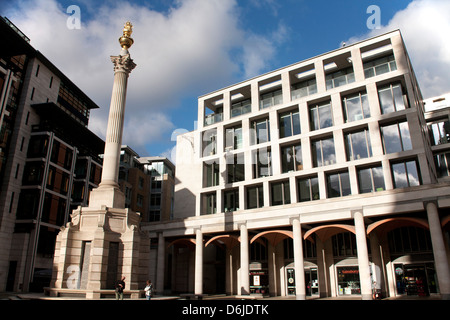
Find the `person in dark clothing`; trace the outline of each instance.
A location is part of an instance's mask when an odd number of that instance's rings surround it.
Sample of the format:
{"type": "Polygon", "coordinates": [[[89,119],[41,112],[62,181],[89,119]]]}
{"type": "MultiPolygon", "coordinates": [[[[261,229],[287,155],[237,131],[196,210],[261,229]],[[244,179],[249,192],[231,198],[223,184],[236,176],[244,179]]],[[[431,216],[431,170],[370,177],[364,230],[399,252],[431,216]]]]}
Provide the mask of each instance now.
{"type": "Polygon", "coordinates": [[[121,279],[116,282],[115,289],[116,300],[123,300],[123,292],[125,288],[125,278],[124,275],[121,279]]]}

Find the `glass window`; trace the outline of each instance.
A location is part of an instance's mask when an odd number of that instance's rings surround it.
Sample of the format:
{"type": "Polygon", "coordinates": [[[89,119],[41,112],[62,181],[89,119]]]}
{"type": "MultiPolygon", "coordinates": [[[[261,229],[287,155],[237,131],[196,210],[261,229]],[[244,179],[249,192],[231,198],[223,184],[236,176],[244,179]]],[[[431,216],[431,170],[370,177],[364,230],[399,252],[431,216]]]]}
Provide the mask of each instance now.
{"type": "Polygon", "coordinates": [[[260,208],[264,206],[264,204],[263,185],[258,185],[256,186],[248,187],[246,192],[247,196],[247,209],[248,209],[260,208]]]}
{"type": "Polygon", "coordinates": [[[331,102],[326,102],[326,103],[310,106],[310,116],[311,130],[317,130],[329,127],[331,127],[333,124],[331,105],[331,102]]]}
{"type": "Polygon", "coordinates": [[[313,141],[311,143],[313,162],[313,167],[318,167],[332,164],[336,163],[336,160],[334,144],[334,140],[331,136],[331,138],[313,141]]]}
{"type": "Polygon", "coordinates": [[[241,154],[237,154],[227,157],[227,175],[228,179],[227,181],[228,183],[232,183],[242,181],[246,180],[245,179],[245,174],[244,155],[242,152],[241,154]]]}
{"type": "Polygon", "coordinates": [[[204,186],[206,187],[217,186],[219,183],[219,176],[220,172],[219,169],[219,165],[220,164],[215,161],[209,163],[207,162],[204,163],[204,186]]]}
{"type": "Polygon", "coordinates": [[[299,112],[297,111],[293,111],[289,112],[286,112],[279,115],[279,126],[280,138],[282,138],[300,134],[301,130],[300,127],[300,123],[299,112]]]}
{"type": "Polygon", "coordinates": [[[223,120],[223,106],[216,106],[215,105],[214,110],[209,108],[205,106],[205,115],[204,124],[205,126],[220,122],[223,120]]]}
{"type": "Polygon", "coordinates": [[[212,193],[210,193],[203,195],[203,202],[204,208],[203,210],[204,214],[215,214],[216,212],[216,193],[214,192],[212,193]]]}
{"type": "Polygon", "coordinates": [[[50,138],[46,135],[38,135],[34,136],[33,134],[30,139],[27,156],[30,158],[37,158],[46,157],[47,155],[47,151],[49,139],[50,138]]]}
{"type": "Polygon", "coordinates": [[[447,118],[442,120],[438,120],[428,123],[428,127],[430,136],[431,143],[432,145],[436,145],[445,144],[450,142],[450,123],[447,118]]]}
{"type": "Polygon", "coordinates": [[[252,122],[251,128],[252,128],[251,140],[251,144],[258,144],[270,141],[270,122],[268,118],[264,119],[258,120],[252,122]]]}
{"type": "Polygon", "coordinates": [[[234,189],[232,190],[224,191],[224,212],[231,212],[239,210],[239,191],[238,189],[234,189]]]}
{"type": "Polygon", "coordinates": [[[389,125],[382,126],[381,131],[384,148],[385,154],[386,154],[410,150],[412,149],[412,145],[411,140],[408,123],[406,122],[400,122],[389,125]]]}
{"type": "Polygon", "coordinates": [[[439,178],[449,176],[450,174],[450,153],[442,153],[434,155],[435,164],[437,170],[437,174],[439,178]]]}
{"type": "Polygon", "coordinates": [[[203,157],[212,155],[216,154],[217,150],[217,140],[216,142],[217,134],[217,130],[215,129],[211,129],[213,130],[208,130],[204,132],[203,131],[202,140],[202,146],[203,154],[202,152],[203,157]]]}
{"type": "Polygon", "coordinates": [[[27,162],[25,166],[23,175],[22,182],[25,185],[41,185],[44,174],[44,163],[42,162],[27,162]]]}
{"type": "Polygon", "coordinates": [[[291,171],[298,171],[303,169],[301,144],[294,144],[296,145],[292,145],[281,147],[281,153],[282,173],[285,173],[291,171]]]}
{"type": "Polygon", "coordinates": [[[385,190],[384,178],[383,174],[383,170],[381,166],[376,166],[378,167],[362,168],[357,171],[358,175],[358,179],[359,191],[361,193],[367,193],[385,190]]]}
{"type": "Polygon", "coordinates": [[[401,84],[392,84],[388,86],[380,88],[378,91],[379,100],[382,113],[385,114],[397,111],[404,110],[407,104],[406,101],[406,95],[404,95],[402,89],[401,84]]]}
{"type": "Polygon", "coordinates": [[[282,91],[283,90],[280,89],[266,93],[260,95],[260,109],[264,109],[265,108],[283,103],[282,95],[282,91]]]}
{"type": "Polygon", "coordinates": [[[225,149],[229,148],[233,150],[242,148],[243,146],[242,126],[240,125],[234,127],[225,129],[225,149]]]}
{"type": "Polygon", "coordinates": [[[262,148],[257,150],[252,153],[253,159],[252,158],[253,174],[253,178],[258,178],[262,177],[271,176],[272,175],[271,150],[266,148],[262,148]]]}
{"type": "Polygon", "coordinates": [[[316,80],[315,78],[303,81],[296,84],[291,87],[291,99],[293,100],[310,95],[317,93],[317,89],[316,80]]]}
{"type": "Polygon", "coordinates": [[[351,193],[349,176],[348,172],[341,172],[337,173],[329,174],[327,176],[327,188],[328,198],[340,197],[350,195],[351,193]]]}
{"type": "Polygon", "coordinates": [[[238,102],[232,104],[231,107],[230,114],[231,112],[231,117],[234,117],[251,112],[251,99],[248,99],[238,102]]]}
{"type": "Polygon", "coordinates": [[[351,68],[350,66],[349,68],[337,71],[337,72],[330,73],[326,75],[326,84],[327,90],[341,86],[351,83],[355,81],[354,75],[352,66],[351,68]]]}
{"type": "Polygon", "coordinates": [[[290,204],[290,192],[289,181],[283,181],[281,182],[272,183],[271,186],[271,201],[273,206],[286,204],[290,204]]]}
{"type": "Polygon", "coordinates": [[[346,122],[351,122],[371,117],[370,116],[370,109],[368,99],[366,93],[358,93],[360,94],[344,97],[342,100],[342,105],[344,109],[344,117],[346,122]]]}
{"type": "Polygon", "coordinates": [[[320,199],[319,191],[318,178],[316,177],[309,177],[307,178],[301,178],[297,180],[298,196],[299,203],[300,202],[318,200],[320,199]]]}
{"type": "Polygon", "coordinates": [[[366,129],[357,132],[347,133],[345,136],[346,147],[347,159],[349,161],[361,159],[371,157],[372,154],[369,131],[366,129]]]}
{"type": "Polygon", "coordinates": [[[417,186],[421,184],[417,163],[414,159],[410,161],[395,163],[391,165],[394,183],[394,188],[402,188],[414,186],[417,186]]]}
{"type": "Polygon", "coordinates": [[[389,72],[397,70],[395,59],[393,55],[391,55],[384,57],[380,58],[367,62],[364,63],[364,69],[365,77],[368,78],[383,74],[389,72]]]}

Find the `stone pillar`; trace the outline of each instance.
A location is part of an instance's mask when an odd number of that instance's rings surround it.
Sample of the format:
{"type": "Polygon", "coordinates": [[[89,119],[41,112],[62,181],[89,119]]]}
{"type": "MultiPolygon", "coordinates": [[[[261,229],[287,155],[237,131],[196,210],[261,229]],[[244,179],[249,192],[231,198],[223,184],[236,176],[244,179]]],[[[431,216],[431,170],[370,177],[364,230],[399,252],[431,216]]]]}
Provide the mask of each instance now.
{"type": "Polygon", "coordinates": [[[114,65],[114,82],[112,92],[106,137],[101,181],[98,187],[91,192],[89,206],[92,207],[99,207],[102,205],[115,208],[125,208],[125,195],[119,190],[118,179],[124,120],[127,84],[129,74],[134,69],[136,65],[130,57],[127,48],[121,49],[120,56],[111,56],[111,60],[114,65]]]}
{"type": "Polygon", "coordinates": [[[155,288],[157,293],[159,294],[163,294],[164,288],[164,276],[165,254],[165,240],[162,232],[158,234],[157,265],[155,284],[155,288]]]}
{"type": "Polygon", "coordinates": [[[329,292],[327,284],[327,276],[326,269],[327,271],[326,264],[325,249],[322,241],[317,235],[315,239],[316,244],[317,260],[318,271],[319,293],[321,298],[324,298],[328,296],[328,292],[329,292]]]}
{"type": "Polygon", "coordinates": [[[360,281],[361,292],[361,296],[363,300],[371,300],[372,298],[371,280],[370,273],[369,261],[367,245],[366,231],[364,223],[364,218],[362,212],[358,211],[354,211],[354,219],[356,235],[356,239],[358,260],[360,281]]]}
{"type": "Polygon", "coordinates": [[[240,261],[241,265],[240,272],[241,277],[240,278],[240,284],[241,288],[240,293],[242,295],[250,295],[249,272],[249,245],[248,232],[246,224],[241,224],[240,227],[240,261]]]}
{"type": "Polygon", "coordinates": [[[442,229],[438,212],[437,206],[435,202],[430,201],[426,203],[426,207],[432,243],[436,272],[438,280],[440,293],[443,300],[450,300],[450,272],[449,267],[442,229]]]}
{"type": "Polygon", "coordinates": [[[376,289],[380,289],[383,295],[386,296],[386,287],[384,279],[384,273],[385,275],[381,254],[381,248],[379,240],[377,235],[375,232],[371,232],[370,237],[371,253],[373,265],[374,267],[372,271],[372,276],[376,284],[376,289]]]}
{"type": "Polygon", "coordinates": [[[203,294],[203,235],[201,229],[196,229],[196,237],[195,260],[195,282],[194,293],[199,295],[203,294]]]}
{"type": "Polygon", "coordinates": [[[304,265],[303,248],[302,239],[301,226],[299,218],[292,219],[293,231],[293,237],[294,237],[293,241],[294,259],[295,274],[296,296],[296,300],[305,300],[306,298],[305,278],[304,269],[304,265]]]}
{"type": "Polygon", "coordinates": [[[234,273],[233,263],[232,248],[227,246],[226,249],[226,255],[225,260],[226,258],[225,266],[225,270],[226,276],[225,274],[226,282],[225,288],[227,296],[228,295],[232,295],[233,293],[233,271],[234,273]]]}

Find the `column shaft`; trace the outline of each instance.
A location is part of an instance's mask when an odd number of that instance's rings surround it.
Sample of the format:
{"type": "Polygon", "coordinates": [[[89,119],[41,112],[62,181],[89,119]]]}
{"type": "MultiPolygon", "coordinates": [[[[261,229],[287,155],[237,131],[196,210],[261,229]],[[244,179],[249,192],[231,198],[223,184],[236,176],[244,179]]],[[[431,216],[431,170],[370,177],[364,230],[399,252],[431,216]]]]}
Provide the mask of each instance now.
{"type": "Polygon", "coordinates": [[[356,235],[357,250],[360,280],[361,294],[363,300],[371,300],[372,298],[371,280],[370,273],[369,261],[366,236],[363,214],[357,210],[354,214],[354,219],[356,235]]]}
{"type": "Polygon", "coordinates": [[[294,259],[295,274],[296,296],[296,300],[305,300],[306,298],[305,280],[304,265],[303,249],[301,229],[301,225],[299,219],[293,219],[292,223],[293,227],[293,237],[294,237],[293,241],[294,259]]]}
{"type": "Polygon", "coordinates": [[[119,71],[115,73],[108,122],[105,148],[101,182],[102,186],[107,185],[118,186],[118,174],[120,159],[120,155],[122,140],[122,136],[124,120],[126,94],[127,80],[128,76],[126,72],[121,72],[119,71]]]}
{"type": "Polygon", "coordinates": [[[439,216],[437,206],[434,202],[428,202],[426,205],[427,214],[431,237],[436,271],[439,284],[439,288],[442,298],[442,299],[449,300],[450,298],[450,274],[449,267],[443,234],[439,216]]]}
{"type": "Polygon", "coordinates": [[[241,286],[241,295],[250,295],[249,273],[249,248],[248,231],[246,225],[242,224],[240,227],[240,244],[241,248],[240,253],[241,261],[241,280],[240,278],[241,286]]]}
{"type": "Polygon", "coordinates": [[[165,254],[165,241],[162,231],[158,236],[157,266],[156,275],[157,277],[155,283],[155,290],[160,294],[162,294],[164,290],[164,276],[165,254]]]}
{"type": "Polygon", "coordinates": [[[196,238],[195,261],[195,282],[194,293],[199,295],[203,294],[203,235],[201,230],[197,228],[196,233],[196,238]]]}

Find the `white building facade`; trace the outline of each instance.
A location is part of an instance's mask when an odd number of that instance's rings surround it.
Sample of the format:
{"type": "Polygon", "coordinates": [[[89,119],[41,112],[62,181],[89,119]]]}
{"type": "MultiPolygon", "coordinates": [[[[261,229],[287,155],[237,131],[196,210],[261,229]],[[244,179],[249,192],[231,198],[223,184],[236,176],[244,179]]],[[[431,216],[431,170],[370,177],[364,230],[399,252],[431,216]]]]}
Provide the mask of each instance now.
{"type": "Polygon", "coordinates": [[[448,176],[443,173],[437,154],[445,154],[445,129],[441,146],[431,142],[433,114],[438,112],[438,120],[449,121],[449,111],[445,108],[425,113],[423,101],[400,31],[395,31],[332,51],[202,96],[198,100],[198,127],[195,131],[178,136],[174,216],[172,221],[150,223],[142,228],[152,237],[152,249],[157,259],[152,275],[157,291],[190,292],[198,295],[212,293],[283,296],[293,294],[296,298],[356,295],[371,300],[373,288],[379,289],[384,296],[440,294],[443,298],[450,298],[449,252],[450,188],[448,176]]]}

